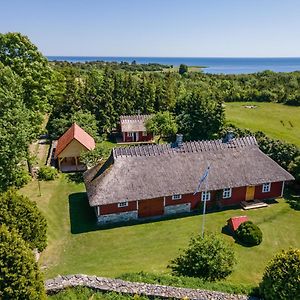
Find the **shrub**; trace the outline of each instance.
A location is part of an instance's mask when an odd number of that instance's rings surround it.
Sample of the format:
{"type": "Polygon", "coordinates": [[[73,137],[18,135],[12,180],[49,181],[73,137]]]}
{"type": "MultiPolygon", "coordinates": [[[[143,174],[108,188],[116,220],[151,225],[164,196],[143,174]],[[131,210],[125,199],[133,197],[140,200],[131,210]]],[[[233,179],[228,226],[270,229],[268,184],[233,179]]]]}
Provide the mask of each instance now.
{"type": "Polygon", "coordinates": [[[38,268],[33,252],[28,248],[26,243],[18,234],[15,230],[9,231],[5,225],[1,225],[0,230],[0,299],[24,299],[37,300],[46,299],[42,277],[38,268]]]}
{"type": "Polygon", "coordinates": [[[44,166],[39,169],[38,176],[39,179],[42,180],[48,181],[53,180],[57,177],[58,173],[57,169],[56,169],[53,167],[48,166],[44,166]]]}
{"type": "Polygon", "coordinates": [[[213,281],[225,278],[232,273],[235,262],[235,254],[231,246],[220,237],[214,234],[208,234],[203,237],[198,236],[190,240],[188,248],[178,257],[172,261],[170,267],[174,275],[181,276],[198,277],[209,281],[213,281]]]}
{"type": "Polygon", "coordinates": [[[252,222],[250,221],[246,221],[241,224],[236,231],[236,236],[239,241],[243,244],[248,246],[252,246],[259,245],[262,241],[262,233],[259,227],[252,222]]]}
{"type": "Polygon", "coordinates": [[[290,249],[286,251],[283,251],[275,256],[266,267],[260,286],[260,291],[262,295],[265,299],[269,300],[276,299],[300,299],[300,249],[290,249]]]}
{"type": "Polygon", "coordinates": [[[21,237],[27,242],[32,249],[36,248],[40,251],[46,248],[47,240],[46,234],[47,226],[46,220],[40,212],[37,207],[35,202],[33,202],[28,198],[22,195],[17,194],[15,190],[11,190],[1,195],[0,196],[0,224],[5,224],[9,229],[13,229],[17,230],[21,237]]]}

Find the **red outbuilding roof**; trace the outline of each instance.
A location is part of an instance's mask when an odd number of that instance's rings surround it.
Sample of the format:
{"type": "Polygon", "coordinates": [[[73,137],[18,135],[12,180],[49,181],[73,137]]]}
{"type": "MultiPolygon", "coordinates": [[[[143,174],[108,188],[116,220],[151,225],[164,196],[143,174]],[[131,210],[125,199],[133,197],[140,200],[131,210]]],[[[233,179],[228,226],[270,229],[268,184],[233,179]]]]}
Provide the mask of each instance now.
{"type": "Polygon", "coordinates": [[[246,216],[236,216],[238,217],[233,217],[228,220],[228,224],[233,231],[236,231],[241,224],[247,221],[248,221],[248,217],[246,216]]]}
{"type": "Polygon", "coordinates": [[[56,148],[55,153],[55,158],[70,144],[73,139],[77,140],[79,143],[83,145],[86,149],[91,150],[95,148],[95,142],[93,137],[92,137],[80,127],[75,123],[73,123],[73,125],[58,139],[56,148]]]}

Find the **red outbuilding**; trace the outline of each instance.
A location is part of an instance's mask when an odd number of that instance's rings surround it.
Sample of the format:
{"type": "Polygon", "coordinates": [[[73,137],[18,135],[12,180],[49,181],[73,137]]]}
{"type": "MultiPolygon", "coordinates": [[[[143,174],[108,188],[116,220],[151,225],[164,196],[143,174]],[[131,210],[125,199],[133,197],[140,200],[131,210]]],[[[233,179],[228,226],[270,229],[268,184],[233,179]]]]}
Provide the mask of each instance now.
{"type": "Polygon", "coordinates": [[[247,221],[249,221],[247,216],[238,216],[230,218],[227,222],[228,222],[228,226],[231,231],[234,232],[236,231],[241,224],[247,221]]]}

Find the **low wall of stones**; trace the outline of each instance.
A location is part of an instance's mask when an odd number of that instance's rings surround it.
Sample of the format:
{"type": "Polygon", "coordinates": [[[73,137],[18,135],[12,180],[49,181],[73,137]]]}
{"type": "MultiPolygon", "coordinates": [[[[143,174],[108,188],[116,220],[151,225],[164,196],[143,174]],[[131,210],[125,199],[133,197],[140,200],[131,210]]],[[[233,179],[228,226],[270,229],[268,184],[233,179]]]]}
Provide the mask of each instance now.
{"type": "Polygon", "coordinates": [[[191,204],[189,203],[184,203],[186,204],[181,204],[165,206],[164,209],[164,214],[167,215],[177,214],[182,213],[186,213],[191,211],[191,204]]]}
{"type": "Polygon", "coordinates": [[[174,287],[142,283],[130,282],[118,279],[113,279],[101,277],[83,275],[79,274],[80,275],[73,275],[59,276],[53,279],[50,279],[45,282],[45,287],[48,295],[57,293],[67,288],[73,287],[84,286],[100,292],[114,292],[135,295],[135,294],[147,296],[153,298],[160,298],[167,299],[165,298],[181,299],[185,298],[189,299],[214,300],[257,300],[257,298],[245,296],[246,295],[236,295],[219,292],[205,290],[174,287]]]}
{"type": "Polygon", "coordinates": [[[108,224],[112,223],[125,222],[138,219],[138,212],[136,211],[130,211],[128,212],[116,213],[104,215],[101,215],[97,217],[97,221],[98,225],[108,224]]]}

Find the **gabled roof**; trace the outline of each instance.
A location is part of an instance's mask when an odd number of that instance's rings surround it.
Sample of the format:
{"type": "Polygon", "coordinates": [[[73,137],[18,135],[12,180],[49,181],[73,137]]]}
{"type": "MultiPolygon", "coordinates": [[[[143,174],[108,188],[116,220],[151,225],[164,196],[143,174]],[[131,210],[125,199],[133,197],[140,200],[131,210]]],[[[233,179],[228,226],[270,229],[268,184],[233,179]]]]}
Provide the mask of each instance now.
{"type": "Polygon", "coordinates": [[[145,122],[152,116],[150,115],[130,115],[126,116],[120,116],[121,132],[139,132],[146,131],[145,122]]]}
{"type": "Polygon", "coordinates": [[[58,139],[56,148],[55,153],[55,158],[70,144],[72,140],[76,140],[81,144],[88,150],[91,150],[95,148],[95,142],[93,138],[91,136],[75,123],[73,123],[71,127],[58,139]]]}
{"type": "MultiPolygon", "coordinates": [[[[103,166],[99,165],[87,171],[84,176],[89,201],[91,206],[126,201],[149,199],[177,194],[185,194],[194,193],[200,179],[209,163],[211,167],[207,183],[208,190],[218,190],[229,188],[256,185],[268,182],[276,182],[294,180],[293,176],[260,150],[254,137],[235,138],[227,143],[220,140],[189,142],[183,143],[180,148],[170,144],[158,145],[149,145],[115,148],[112,152],[111,157],[103,166]]],[[[203,184],[199,191],[205,190],[203,184]]]]}
{"type": "Polygon", "coordinates": [[[235,231],[236,231],[241,224],[247,221],[248,221],[248,217],[246,216],[236,216],[238,217],[233,217],[228,220],[228,222],[230,225],[232,230],[235,231]]]}

